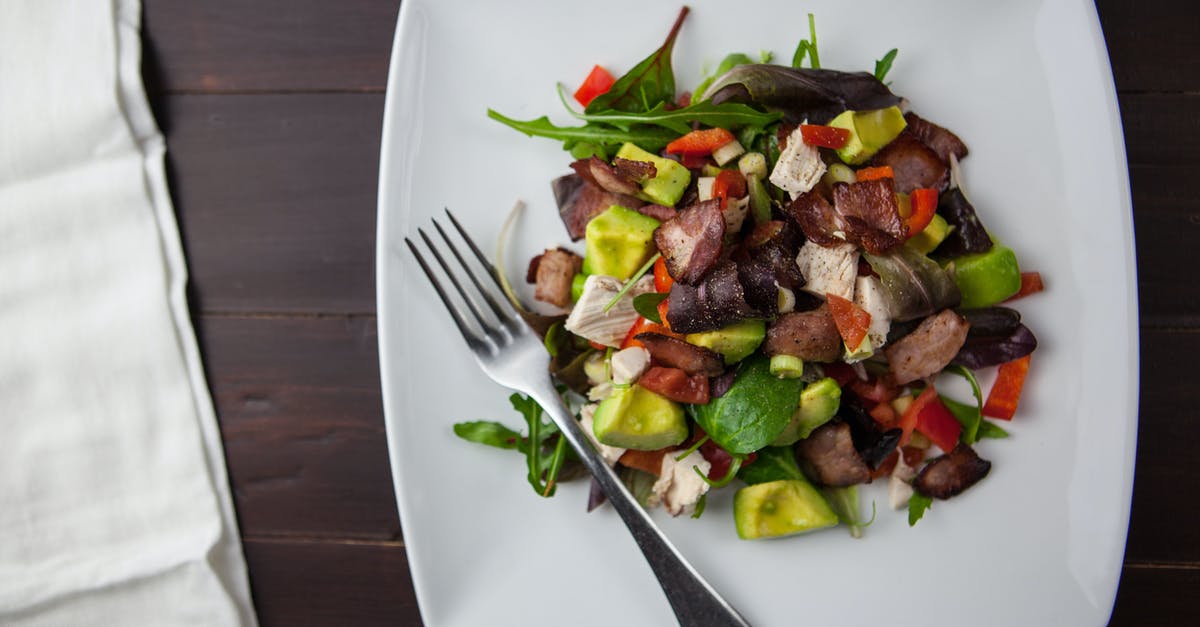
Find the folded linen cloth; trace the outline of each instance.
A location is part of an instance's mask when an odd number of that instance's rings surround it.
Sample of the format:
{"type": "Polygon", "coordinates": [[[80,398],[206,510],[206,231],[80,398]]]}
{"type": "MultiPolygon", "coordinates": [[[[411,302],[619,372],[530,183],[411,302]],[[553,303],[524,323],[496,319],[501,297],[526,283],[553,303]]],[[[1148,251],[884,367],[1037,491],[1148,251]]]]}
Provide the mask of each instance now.
{"type": "Polygon", "coordinates": [[[214,412],[207,391],[184,295],[186,270],[163,171],[164,146],[140,84],[139,0],[5,0],[0,3],[0,625],[254,625],[255,621],[214,412]]]}

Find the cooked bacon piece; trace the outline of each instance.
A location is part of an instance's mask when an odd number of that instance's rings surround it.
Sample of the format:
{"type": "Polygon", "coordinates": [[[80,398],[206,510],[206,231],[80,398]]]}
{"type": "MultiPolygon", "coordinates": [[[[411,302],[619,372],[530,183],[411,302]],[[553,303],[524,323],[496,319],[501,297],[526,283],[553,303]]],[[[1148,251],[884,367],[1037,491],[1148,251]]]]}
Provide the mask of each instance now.
{"type": "Polygon", "coordinates": [[[801,456],[819,484],[831,487],[844,487],[867,482],[871,479],[871,470],[854,447],[850,426],[843,422],[830,422],[816,429],[809,437],[799,441],[798,449],[801,456]]]}
{"type": "Polygon", "coordinates": [[[608,192],[585,180],[577,174],[569,174],[553,180],[552,187],[561,218],[572,241],[576,241],[585,237],[587,222],[613,205],[619,205],[634,210],[646,203],[633,196],[608,192]]]}
{"type": "Polygon", "coordinates": [[[681,369],[652,366],[638,379],[638,384],[646,389],[672,400],[683,403],[694,404],[706,404],[710,401],[709,382],[708,377],[697,375],[689,375],[681,369]]]}
{"type": "Polygon", "coordinates": [[[801,195],[786,205],[784,211],[800,228],[807,239],[826,247],[844,244],[846,240],[835,236],[837,232],[845,232],[847,227],[844,218],[825,197],[821,195],[818,188],[801,195]]]}
{"type": "Polygon", "coordinates": [[[787,313],[779,317],[768,329],[763,349],[769,357],[782,354],[798,357],[805,361],[830,362],[838,360],[842,354],[842,339],[827,305],[822,304],[819,308],[811,311],[787,313]]]}
{"type": "Polygon", "coordinates": [[[922,494],[939,499],[948,499],[961,493],[985,477],[990,471],[991,463],[979,457],[971,447],[959,442],[951,452],[931,460],[918,474],[913,483],[914,488],[922,494]]]}
{"type": "Polygon", "coordinates": [[[634,208],[637,212],[657,220],[660,222],[665,222],[677,216],[678,212],[675,208],[657,204],[649,204],[634,208]]]}
{"type": "Polygon", "coordinates": [[[701,375],[705,377],[715,377],[724,371],[724,360],[721,355],[709,349],[691,344],[683,340],[652,332],[639,333],[634,338],[642,343],[654,362],[684,371],[689,375],[701,375]]]}
{"type": "Polygon", "coordinates": [[[670,291],[667,318],[671,330],[678,333],[693,333],[716,330],[733,323],[759,314],[746,300],[744,289],[739,280],[737,266],[732,261],[726,260],[721,262],[703,278],[698,286],[692,286],[679,282],[673,284],[670,291]]]}
{"type": "Polygon", "coordinates": [[[565,308],[571,305],[571,290],[573,278],[581,269],[583,259],[572,252],[561,248],[547,250],[532,261],[530,266],[535,284],[535,299],[565,308]]]}
{"type": "Polygon", "coordinates": [[[642,190],[635,179],[621,172],[617,168],[597,157],[593,156],[586,159],[577,160],[571,164],[572,169],[586,180],[609,192],[627,195],[635,195],[642,190]]]}
{"type": "Polygon", "coordinates": [[[950,309],[945,309],[935,315],[926,318],[909,334],[889,345],[884,351],[897,384],[902,385],[931,376],[939,372],[948,365],[965,343],[970,325],[965,318],[950,309]]]}
{"type": "Polygon", "coordinates": [[[911,134],[932,149],[943,162],[949,163],[951,153],[960,160],[967,156],[968,150],[966,146],[957,135],[945,128],[921,118],[914,113],[910,112],[905,115],[907,126],[905,132],[911,134]]]}
{"type": "Polygon", "coordinates": [[[902,243],[906,235],[906,231],[900,218],[893,179],[880,178],[850,184],[836,183],[832,187],[835,210],[844,217],[847,225],[847,239],[858,240],[868,252],[878,255],[885,254],[902,243]]]}
{"type": "Polygon", "coordinates": [[[916,188],[930,188],[942,190],[949,184],[949,168],[947,163],[940,158],[936,152],[913,135],[903,133],[876,154],[872,161],[875,166],[889,166],[893,169],[895,190],[902,193],[909,193],[916,188]]]}
{"type": "Polygon", "coordinates": [[[680,211],[676,217],[661,224],[654,232],[655,243],[664,257],[669,274],[677,282],[694,286],[714,265],[719,258],[726,225],[717,199],[697,203],[680,211]]]}
{"type": "Polygon", "coordinates": [[[782,221],[770,221],[757,226],[734,252],[731,259],[737,263],[739,279],[743,286],[747,301],[765,316],[774,316],[779,308],[779,287],[796,290],[804,284],[804,278],[796,261],[798,250],[798,232],[790,223],[782,221]]]}
{"type": "Polygon", "coordinates": [[[631,160],[617,157],[613,161],[613,168],[618,175],[638,183],[641,183],[653,178],[657,175],[657,168],[653,163],[642,161],[631,160]]]}

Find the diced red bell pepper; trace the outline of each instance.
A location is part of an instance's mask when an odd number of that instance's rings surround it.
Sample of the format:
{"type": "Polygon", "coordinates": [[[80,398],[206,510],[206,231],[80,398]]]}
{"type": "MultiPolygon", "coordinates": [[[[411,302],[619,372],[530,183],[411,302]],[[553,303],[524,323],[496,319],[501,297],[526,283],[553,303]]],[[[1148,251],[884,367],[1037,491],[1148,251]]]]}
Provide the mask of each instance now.
{"type": "Polygon", "coordinates": [[[666,152],[674,154],[687,155],[699,155],[706,156],[711,155],[714,151],[735,140],[734,135],[728,130],[721,128],[713,128],[692,131],[669,143],[666,148],[666,152]]]}
{"type": "Polygon", "coordinates": [[[912,432],[916,427],[918,422],[918,418],[923,408],[933,400],[938,398],[936,390],[933,385],[929,385],[909,406],[907,410],[901,415],[898,426],[902,429],[902,435],[899,444],[903,446],[909,442],[912,432]]]}
{"type": "Polygon", "coordinates": [[[669,306],[669,298],[660,302],[657,307],[659,317],[662,322],[663,327],[673,334],[674,332],[670,330],[670,325],[667,317],[669,306]]]}
{"type": "Polygon", "coordinates": [[[880,402],[867,412],[880,424],[885,427],[891,427],[898,417],[895,410],[889,402],[880,402]]]}
{"type": "Polygon", "coordinates": [[[936,212],[938,201],[938,192],[934,189],[920,188],[912,191],[910,195],[912,211],[911,215],[904,220],[908,237],[913,237],[925,229],[930,223],[936,212]]]}
{"type": "Polygon", "coordinates": [[[609,72],[599,65],[595,65],[582,84],[574,94],[574,98],[585,108],[593,99],[609,90],[615,82],[615,78],[609,72]]]}
{"type": "Polygon", "coordinates": [[[800,127],[802,140],[806,144],[814,146],[835,149],[839,149],[845,146],[850,137],[850,131],[846,129],[823,125],[816,125],[802,124],[800,127]]]}
{"type": "Polygon", "coordinates": [[[703,168],[707,165],[715,165],[715,163],[708,154],[700,155],[694,155],[684,154],[679,157],[680,163],[690,170],[698,170],[703,168]]]}
{"type": "Polygon", "coordinates": [[[1018,291],[1012,296],[1006,300],[1010,301],[1039,292],[1044,291],[1044,284],[1040,272],[1021,272],[1021,285],[1018,291]]]}
{"type": "Polygon", "coordinates": [[[894,172],[892,166],[883,166],[862,168],[856,171],[856,180],[860,182],[888,178],[894,178],[894,172]]]}
{"type": "Polygon", "coordinates": [[[945,452],[951,452],[958,442],[963,427],[938,397],[935,396],[924,405],[918,413],[915,428],[930,439],[935,444],[945,452]]]}
{"type": "Polygon", "coordinates": [[[832,362],[834,363],[820,364],[825,376],[832,378],[838,383],[839,387],[844,387],[851,382],[858,379],[857,374],[851,366],[842,362],[832,362]]]}
{"type": "Polygon", "coordinates": [[[607,346],[594,341],[589,340],[588,343],[592,348],[598,350],[603,351],[610,347],[607,346]]]}
{"type": "Polygon", "coordinates": [[[826,295],[830,312],[839,331],[847,346],[854,348],[859,346],[865,337],[871,321],[870,314],[854,303],[842,297],[830,293],[826,295]]]}
{"type": "Polygon", "coordinates": [[[709,379],[701,375],[688,375],[681,369],[652,366],[638,379],[638,384],[646,389],[672,400],[683,403],[694,404],[707,404],[710,399],[709,379]]]}
{"type": "Polygon", "coordinates": [[[720,200],[720,207],[723,211],[726,208],[728,200],[732,198],[743,198],[747,193],[747,184],[745,179],[741,172],[737,170],[726,169],[721,171],[715,178],[712,188],[713,197],[720,200]]]}
{"type": "Polygon", "coordinates": [[[644,332],[652,332],[679,338],[682,336],[673,332],[665,326],[649,320],[639,315],[624,338],[620,346],[620,350],[631,347],[644,347],[643,343],[635,339],[635,336],[644,332]]]}
{"type": "Polygon", "coordinates": [[[668,293],[675,280],[670,275],[667,268],[665,258],[660,256],[654,263],[653,270],[654,283],[656,292],[661,293],[668,293]]]}
{"type": "Polygon", "coordinates": [[[668,450],[664,448],[652,451],[647,451],[631,449],[627,449],[618,461],[621,465],[646,472],[656,476],[660,475],[663,459],[668,450]]]}
{"type": "Polygon", "coordinates": [[[1011,420],[1015,413],[1030,363],[1030,354],[1015,360],[1001,364],[998,370],[997,378],[990,391],[982,412],[986,416],[1007,420],[1011,420]]]}
{"type": "Polygon", "coordinates": [[[877,378],[870,381],[864,381],[857,379],[849,383],[850,389],[861,398],[876,403],[887,403],[896,398],[900,391],[894,386],[888,384],[883,378],[877,378]]]}

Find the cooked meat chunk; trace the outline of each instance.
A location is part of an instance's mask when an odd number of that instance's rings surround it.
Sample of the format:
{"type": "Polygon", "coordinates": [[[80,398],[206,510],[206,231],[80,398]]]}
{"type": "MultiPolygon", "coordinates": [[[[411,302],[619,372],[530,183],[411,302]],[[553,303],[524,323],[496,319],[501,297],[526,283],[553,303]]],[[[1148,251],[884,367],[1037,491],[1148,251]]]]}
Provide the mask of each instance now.
{"type": "Polygon", "coordinates": [[[535,276],[535,299],[565,308],[571,305],[571,290],[573,278],[581,269],[583,259],[571,252],[561,248],[548,249],[538,258],[535,276]]]}
{"type": "Polygon", "coordinates": [[[824,362],[834,362],[842,356],[842,339],[827,306],[823,304],[817,309],[809,311],[788,313],[779,317],[768,329],[764,347],[766,354],[773,356],[782,354],[798,357],[805,361],[824,362]]]}
{"type": "Polygon", "coordinates": [[[948,163],[952,154],[959,160],[963,159],[968,153],[967,147],[957,135],[947,129],[922,118],[911,112],[904,115],[907,123],[906,133],[910,133],[933,150],[939,158],[948,163]]]}
{"type": "Polygon", "coordinates": [[[915,489],[922,494],[939,499],[948,499],[961,493],[985,477],[990,470],[991,463],[979,457],[971,447],[965,444],[960,443],[950,452],[934,459],[920,471],[913,484],[915,489]]]}
{"type": "Polygon", "coordinates": [[[891,166],[894,174],[895,192],[908,193],[917,188],[931,188],[941,190],[945,188],[949,180],[949,168],[947,163],[940,158],[937,153],[914,136],[907,134],[902,134],[873,157],[873,164],[877,166],[891,166]]]}
{"type": "Polygon", "coordinates": [[[842,422],[831,422],[820,427],[807,438],[800,441],[798,447],[799,453],[819,484],[832,487],[844,487],[870,481],[871,471],[854,447],[850,426],[842,422]]]}
{"type": "Polygon", "coordinates": [[[558,178],[551,183],[561,218],[573,242],[584,238],[587,223],[594,217],[614,204],[635,210],[646,203],[634,196],[609,192],[587,181],[577,174],[572,173],[558,178]]]}
{"type": "Polygon", "coordinates": [[[784,213],[800,227],[807,240],[823,246],[837,246],[845,243],[844,237],[838,237],[838,233],[844,235],[846,227],[845,220],[829,201],[815,189],[798,197],[784,206],[784,213]]]}
{"type": "Polygon", "coordinates": [[[694,285],[714,266],[720,254],[725,225],[719,201],[710,200],[697,203],[679,212],[676,217],[661,224],[654,232],[655,243],[663,255],[669,273],[674,280],[689,285],[694,285]]]}
{"type": "Polygon", "coordinates": [[[586,159],[577,160],[571,164],[572,169],[586,180],[609,192],[633,196],[642,190],[628,168],[619,169],[597,157],[593,156],[586,159]]]}
{"type": "Polygon", "coordinates": [[[691,344],[683,340],[652,332],[638,334],[635,338],[643,344],[653,360],[662,365],[679,369],[690,375],[701,375],[708,377],[720,375],[724,370],[724,361],[721,355],[709,349],[691,344]]]}
{"type": "Polygon", "coordinates": [[[869,252],[876,255],[885,254],[902,243],[907,233],[902,223],[896,198],[894,180],[886,178],[850,183],[835,183],[832,187],[835,210],[844,217],[847,227],[847,239],[859,242],[869,252]]]}
{"type": "Polygon", "coordinates": [[[897,383],[901,385],[936,374],[948,365],[964,344],[970,326],[966,319],[950,309],[946,309],[923,320],[914,331],[884,349],[892,373],[897,383]]]}

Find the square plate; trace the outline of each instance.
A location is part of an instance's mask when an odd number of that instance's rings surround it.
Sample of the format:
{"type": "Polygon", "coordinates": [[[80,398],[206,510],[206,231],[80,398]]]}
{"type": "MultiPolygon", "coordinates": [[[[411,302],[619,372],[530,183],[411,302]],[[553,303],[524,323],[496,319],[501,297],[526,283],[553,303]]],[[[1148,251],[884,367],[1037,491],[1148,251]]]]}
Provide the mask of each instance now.
{"type": "MultiPolygon", "coordinates": [[[[1104,624],[1109,616],[1121,568],[1132,481],[1137,415],[1137,320],[1131,208],[1121,129],[1104,42],[1093,5],[1079,0],[988,3],[862,1],[858,2],[695,2],[674,48],[678,89],[689,89],[728,52],[770,50],[784,63],[807,30],[806,12],[815,13],[824,67],[869,71],[888,48],[900,48],[888,80],[918,113],[957,132],[972,149],[963,166],[965,185],[988,228],[1017,252],[1025,270],[1041,271],[1048,290],[1017,305],[1041,341],[1009,440],[984,440],[976,449],[994,464],[991,475],[973,490],[935,506],[911,529],[903,512],[890,512],[882,485],[863,489],[865,506],[876,500],[879,516],[859,541],[838,530],[773,541],[741,542],[733,531],[730,489],[713,495],[701,520],[653,515],[701,573],[755,625],[908,623],[925,625],[1104,624]]],[[[554,141],[527,138],[485,117],[489,107],[520,120],[548,114],[558,123],[570,123],[554,91],[556,81],[573,87],[596,62],[623,73],[661,43],[679,6],[623,0],[587,5],[546,0],[497,3],[407,0],[402,4],[389,79],[382,146],[378,233],[379,336],[387,433],[400,512],[422,616],[428,625],[662,625],[674,622],[660,589],[613,511],[585,512],[587,481],[564,485],[553,500],[532,495],[520,455],[462,442],[450,431],[453,422],[485,419],[520,425],[502,390],[480,372],[404,247],[403,238],[448,206],[488,249],[516,198],[528,203],[510,245],[504,271],[519,279],[530,256],[548,246],[566,243],[548,181],[567,171],[569,158],[554,141]]],[[[993,373],[980,373],[986,390],[993,373]]]]}

